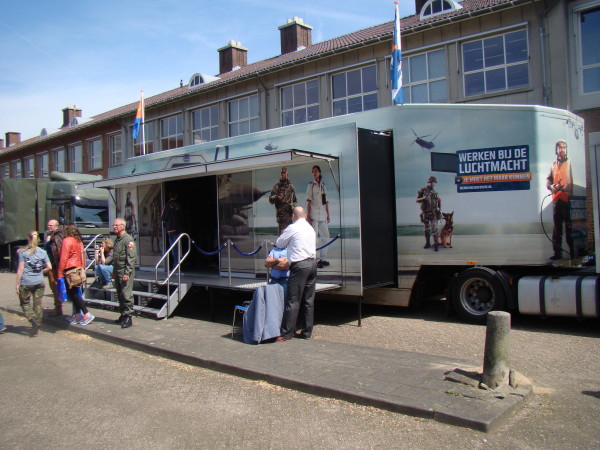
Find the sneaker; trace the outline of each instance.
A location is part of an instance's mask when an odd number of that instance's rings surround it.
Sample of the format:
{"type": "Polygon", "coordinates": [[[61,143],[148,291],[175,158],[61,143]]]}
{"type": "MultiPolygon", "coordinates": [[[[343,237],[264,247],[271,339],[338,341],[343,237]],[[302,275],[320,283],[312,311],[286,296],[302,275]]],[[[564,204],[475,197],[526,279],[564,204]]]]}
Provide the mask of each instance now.
{"type": "Polygon", "coordinates": [[[91,323],[94,319],[96,317],[92,315],[88,312],[79,323],[81,325],[87,325],[91,323]]]}
{"type": "Polygon", "coordinates": [[[7,332],[7,328],[6,327],[2,327],[1,329],[0,327],[0,334],[3,334],[7,332]]]}
{"type": "Polygon", "coordinates": [[[109,283],[103,286],[102,288],[105,289],[114,289],[114,287],[112,283],[113,282],[109,282],[109,283]]]}
{"type": "Polygon", "coordinates": [[[78,313],[73,315],[68,319],[68,323],[71,325],[74,324],[78,324],[83,318],[82,314],[78,313]]]}
{"type": "Polygon", "coordinates": [[[325,266],[329,266],[330,264],[330,262],[325,260],[321,260],[322,265],[325,266]]]}

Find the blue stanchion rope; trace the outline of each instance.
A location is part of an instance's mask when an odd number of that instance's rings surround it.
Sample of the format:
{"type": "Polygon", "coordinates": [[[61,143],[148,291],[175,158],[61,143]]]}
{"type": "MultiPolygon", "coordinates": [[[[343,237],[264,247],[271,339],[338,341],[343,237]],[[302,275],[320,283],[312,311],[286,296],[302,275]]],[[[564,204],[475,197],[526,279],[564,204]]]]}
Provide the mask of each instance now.
{"type": "Polygon", "coordinates": [[[237,247],[235,243],[232,243],[232,246],[240,255],[245,256],[252,256],[259,252],[262,248],[263,246],[261,243],[257,249],[252,252],[248,253],[243,252],[237,247]]]}
{"type": "Polygon", "coordinates": [[[210,256],[214,255],[224,250],[227,246],[227,244],[224,244],[223,246],[216,250],[212,252],[207,252],[203,250],[192,240],[192,244],[196,250],[205,255],[210,256]]]}
{"type": "Polygon", "coordinates": [[[330,245],[338,239],[341,235],[342,234],[339,234],[332,239],[332,240],[320,247],[319,247],[316,249],[317,251],[329,246],[330,245]]]}

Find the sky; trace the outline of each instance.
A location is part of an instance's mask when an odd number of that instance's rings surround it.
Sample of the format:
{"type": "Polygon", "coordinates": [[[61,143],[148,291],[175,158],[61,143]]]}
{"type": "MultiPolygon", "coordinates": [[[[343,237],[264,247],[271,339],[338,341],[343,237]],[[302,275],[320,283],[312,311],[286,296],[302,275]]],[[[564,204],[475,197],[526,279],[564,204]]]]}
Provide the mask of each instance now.
{"type": "MultiPolygon", "coordinates": [[[[295,16],[312,26],[312,42],[316,43],[372,26],[394,20],[394,0],[347,0],[343,2],[329,2],[321,0],[299,0],[292,2],[285,0],[193,0],[189,2],[174,2],[170,0],[54,0],[45,2],[4,1],[0,21],[0,140],[8,132],[20,132],[22,141],[37,136],[43,128],[54,130],[62,126],[62,108],[76,104],[86,118],[139,100],[142,89],[146,98],[179,87],[180,79],[186,85],[194,73],[218,74],[218,49],[235,40],[248,49],[248,64],[280,54],[279,27],[295,16]]],[[[414,0],[399,0],[400,16],[405,17],[415,13],[414,0]]]]}

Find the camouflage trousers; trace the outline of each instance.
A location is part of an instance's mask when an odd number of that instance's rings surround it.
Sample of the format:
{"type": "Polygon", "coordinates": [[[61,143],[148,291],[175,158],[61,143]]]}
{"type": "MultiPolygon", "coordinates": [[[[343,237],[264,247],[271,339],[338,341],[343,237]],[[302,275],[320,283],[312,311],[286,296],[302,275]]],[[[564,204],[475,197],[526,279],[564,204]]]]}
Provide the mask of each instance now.
{"type": "Polygon", "coordinates": [[[44,294],[45,284],[37,284],[39,285],[25,286],[19,286],[19,294],[20,304],[27,320],[34,318],[38,323],[42,322],[43,313],[42,306],[42,298],[44,294]]]}
{"type": "Polygon", "coordinates": [[[438,218],[432,218],[424,221],[424,234],[427,244],[429,244],[430,236],[434,235],[433,236],[433,245],[437,244],[438,240],[438,218]]]}

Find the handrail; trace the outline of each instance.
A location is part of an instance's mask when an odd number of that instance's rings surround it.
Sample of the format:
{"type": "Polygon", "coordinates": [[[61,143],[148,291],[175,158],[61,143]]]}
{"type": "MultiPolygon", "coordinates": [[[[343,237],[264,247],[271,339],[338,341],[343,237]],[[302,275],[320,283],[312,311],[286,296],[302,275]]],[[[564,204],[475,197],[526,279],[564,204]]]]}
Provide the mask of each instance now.
{"type": "MultiPolygon", "coordinates": [[[[96,243],[99,238],[103,239],[105,235],[99,234],[95,235],[90,241],[84,248],[84,254],[87,255],[87,250],[88,250],[90,246],[94,245],[94,248],[96,243]]],[[[91,262],[88,264],[84,262],[85,268],[86,271],[96,264],[95,258],[93,258],[91,262]]]]}
{"type": "MultiPolygon", "coordinates": [[[[171,290],[170,281],[176,271],[177,273],[177,285],[181,286],[181,264],[188,256],[191,250],[191,237],[186,233],[181,233],[165,253],[160,259],[155,266],[155,282],[157,285],[166,286],[167,291],[166,295],[167,299],[167,308],[166,317],[168,318],[171,312],[169,307],[170,303],[171,290]],[[159,266],[161,266],[166,257],[166,267],[167,277],[161,281],[158,280],[158,272],[159,266]],[[170,271],[170,261],[169,254],[177,245],[177,253],[178,257],[177,261],[174,261],[175,267],[170,271]],[[187,251],[182,255],[182,251],[181,243],[184,238],[187,245],[187,251]]],[[[178,295],[180,296],[180,290],[178,295]]]]}
{"type": "Polygon", "coordinates": [[[191,250],[191,237],[186,233],[181,233],[178,237],[156,264],[155,267],[155,282],[162,286],[167,285],[170,279],[171,279],[177,270],[178,276],[180,280],[181,264],[187,257],[191,250]],[[174,261],[175,266],[171,271],[170,266],[170,260],[168,257],[171,252],[177,245],[178,252],[178,260],[174,261]],[[167,277],[163,280],[159,282],[158,275],[159,266],[160,268],[166,258],[166,267],[167,277]],[[187,251],[182,256],[181,249],[181,243],[184,238],[186,239],[187,247],[187,251]]]}

